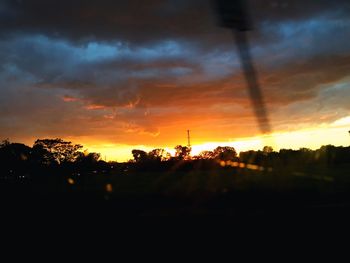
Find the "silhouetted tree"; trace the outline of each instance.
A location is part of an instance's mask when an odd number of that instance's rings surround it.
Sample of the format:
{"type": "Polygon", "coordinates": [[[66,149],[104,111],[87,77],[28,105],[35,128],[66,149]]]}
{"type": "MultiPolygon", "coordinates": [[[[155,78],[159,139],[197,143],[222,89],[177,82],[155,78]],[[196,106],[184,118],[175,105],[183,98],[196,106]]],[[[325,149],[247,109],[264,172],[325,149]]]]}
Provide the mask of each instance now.
{"type": "Polygon", "coordinates": [[[176,152],[175,153],[175,157],[181,160],[188,159],[189,159],[191,151],[191,148],[186,146],[178,145],[175,148],[176,152]]]}
{"type": "Polygon", "coordinates": [[[206,159],[204,160],[214,159],[214,152],[212,151],[203,151],[199,153],[198,158],[199,159],[206,159]]]}
{"type": "Polygon", "coordinates": [[[166,161],[170,159],[171,155],[166,150],[162,149],[154,149],[148,153],[148,157],[150,160],[161,161],[166,161]]]}
{"type": "Polygon", "coordinates": [[[317,151],[319,155],[319,160],[320,160],[329,165],[332,164],[334,164],[334,162],[336,158],[336,147],[332,145],[325,145],[327,146],[323,146],[318,150],[317,151]]]}
{"type": "Polygon", "coordinates": [[[240,152],[239,158],[241,162],[251,164],[256,163],[256,159],[257,159],[256,157],[258,153],[257,151],[249,150],[251,151],[240,152]]]}
{"type": "Polygon", "coordinates": [[[134,158],[135,162],[144,162],[148,160],[148,156],[147,152],[146,152],[142,150],[140,150],[134,149],[133,151],[132,149],[132,154],[134,158]]]}
{"type": "Polygon", "coordinates": [[[99,153],[91,152],[93,153],[84,152],[82,153],[80,153],[76,160],[77,162],[84,163],[89,163],[93,164],[98,162],[100,160],[101,156],[99,153]]]}
{"type": "Polygon", "coordinates": [[[96,170],[99,165],[98,165],[100,158],[100,154],[95,152],[89,153],[85,151],[84,153],[80,153],[75,162],[77,166],[81,170],[85,171],[92,170],[92,169],[96,170]]]}
{"type": "Polygon", "coordinates": [[[0,158],[3,163],[12,162],[26,161],[29,160],[31,153],[31,148],[23,144],[17,143],[7,143],[2,145],[0,148],[0,158]]]}
{"type": "Polygon", "coordinates": [[[2,148],[10,144],[10,143],[9,139],[7,139],[3,140],[0,144],[0,148],[2,148]]]}
{"type": "Polygon", "coordinates": [[[298,155],[299,163],[304,164],[312,163],[315,159],[315,155],[313,150],[306,148],[300,148],[298,152],[300,153],[298,155]]]}
{"type": "Polygon", "coordinates": [[[10,176],[13,177],[25,172],[29,168],[31,153],[32,149],[24,144],[16,143],[11,143],[7,140],[6,143],[2,143],[0,147],[0,176],[12,175],[10,176]]]}
{"type": "Polygon", "coordinates": [[[33,150],[37,156],[36,157],[42,158],[43,162],[47,164],[56,163],[60,164],[64,162],[74,162],[82,153],[78,151],[84,146],[77,144],[73,144],[69,142],[56,138],[58,139],[50,139],[36,140],[33,147],[33,150]]]}
{"type": "Polygon", "coordinates": [[[270,146],[264,146],[263,149],[263,153],[268,154],[273,152],[273,148],[270,146]]]}
{"type": "Polygon", "coordinates": [[[237,153],[234,147],[227,146],[221,147],[223,146],[218,146],[220,147],[215,148],[213,152],[213,158],[216,159],[228,161],[229,160],[233,160],[237,157],[237,153]]]}

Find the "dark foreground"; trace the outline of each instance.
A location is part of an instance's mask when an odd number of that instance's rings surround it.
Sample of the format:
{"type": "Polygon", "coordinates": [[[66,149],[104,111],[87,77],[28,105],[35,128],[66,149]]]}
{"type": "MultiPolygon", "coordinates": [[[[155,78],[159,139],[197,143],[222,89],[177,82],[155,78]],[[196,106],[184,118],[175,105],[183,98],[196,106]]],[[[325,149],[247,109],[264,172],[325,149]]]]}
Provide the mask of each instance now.
{"type": "Polygon", "coordinates": [[[63,175],[58,172],[45,179],[35,180],[28,178],[22,178],[14,180],[2,179],[0,185],[0,196],[2,211],[10,211],[25,215],[29,215],[37,212],[53,214],[72,213],[125,216],[135,215],[140,216],[232,216],[237,217],[270,216],[340,216],[347,215],[350,211],[350,194],[349,165],[343,165],[338,167],[314,167],[303,171],[280,169],[265,171],[253,169],[233,167],[215,167],[215,169],[182,169],[174,171],[134,171],[125,167],[108,171],[94,171],[83,174],[75,174],[63,175]]]}

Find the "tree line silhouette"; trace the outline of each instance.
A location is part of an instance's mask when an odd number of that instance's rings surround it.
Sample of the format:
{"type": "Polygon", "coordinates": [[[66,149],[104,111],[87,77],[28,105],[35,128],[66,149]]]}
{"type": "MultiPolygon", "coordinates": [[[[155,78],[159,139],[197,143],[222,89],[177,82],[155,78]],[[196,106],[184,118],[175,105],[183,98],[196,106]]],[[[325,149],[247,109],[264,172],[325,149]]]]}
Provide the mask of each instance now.
{"type": "Polygon", "coordinates": [[[213,214],[246,209],[277,209],[332,202],[343,203],[350,198],[350,179],[348,172],[350,165],[350,147],[323,146],[316,150],[303,148],[298,150],[282,149],[277,152],[268,146],[258,151],[247,151],[238,153],[232,146],[220,146],[211,151],[204,151],[193,157],[189,146],[176,145],[174,157],[163,149],[155,149],[148,152],[138,149],[132,150],[132,159],[123,163],[103,161],[99,153],[84,151],[82,145],[59,139],[39,139],[30,147],[21,143],[15,143],[5,140],[0,143],[0,195],[3,205],[30,209],[37,204],[39,209],[51,207],[57,210],[57,204],[63,204],[74,211],[77,207],[85,207],[89,210],[93,207],[108,207],[123,214],[164,213],[197,213],[213,214]]]}
{"type": "Polygon", "coordinates": [[[272,149],[272,147],[266,146],[261,150],[256,151],[252,150],[238,153],[233,147],[227,146],[220,146],[211,151],[204,151],[195,156],[191,156],[191,148],[186,146],[178,145],[175,148],[175,157],[163,149],[155,149],[149,152],[137,149],[132,150],[133,159],[125,163],[107,162],[103,161],[99,153],[83,151],[83,145],[77,144],[57,138],[58,139],[37,139],[31,147],[21,143],[12,143],[8,140],[4,140],[0,144],[1,179],[19,179],[39,177],[40,174],[46,174],[50,171],[57,171],[69,173],[88,172],[94,171],[99,172],[103,171],[107,172],[112,169],[118,169],[123,170],[127,169],[140,170],[159,170],[163,171],[175,167],[179,169],[205,168],[209,166],[214,167],[221,167],[225,166],[225,162],[236,163],[238,168],[240,163],[256,165],[264,167],[304,167],[312,165],[325,166],[340,165],[346,163],[350,163],[350,147],[338,147],[330,145],[324,146],[316,150],[302,148],[298,150],[282,149],[277,152],[272,149]]]}

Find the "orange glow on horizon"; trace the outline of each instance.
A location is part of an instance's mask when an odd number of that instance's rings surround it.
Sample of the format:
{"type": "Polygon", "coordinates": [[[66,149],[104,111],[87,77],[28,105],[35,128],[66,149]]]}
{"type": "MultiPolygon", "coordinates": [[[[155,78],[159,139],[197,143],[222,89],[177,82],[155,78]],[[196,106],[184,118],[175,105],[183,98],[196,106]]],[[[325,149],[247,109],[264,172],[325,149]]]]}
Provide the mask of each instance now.
{"type": "MultiPolygon", "coordinates": [[[[243,137],[235,139],[229,139],[220,141],[216,140],[211,141],[206,139],[201,139],[196,135],[201,133],[195,130],[191,133],[192,145],[192,156],[198,155],[202,151],[215,149],[218,146],[231,146],[235,148],[237,152],[252,150],[262,150],[264,146],[270,146],[276,151],[283,149],[299,149],[304,147],[312,149],[320,148],[323,145],[331,144],[337,146],[350,146],[350,140],[349,132],[350,128],[350,116],[339,119],[328,125],[324,124],[306,129],[302,129],[294,131],[282,131],[276,132],[270,135],[263,136],[243,137]]],[[[151,144],[131,144],[127,142],[123,144],[99,139],[92,136],[63,137],[63,139],[83,145],[88,152],[96,152],[101,154],[101,160],[124,162],[134,158],[130,152],[134,149],[139,149],[148,152],[154,149],[159,148],[166,149],[173,157],[175,153],[174,147],[179,144],[183,145],[187,145],[186,130],[185,128],[182,134],[167,134],[160,140],[155,141],[151,144]],[[182,137],[181,141],[175,138],[182,137]]],[[[21,141],[30,146],[34,144],[35,136],[24,140],[14,138],[10,138],[11,141],[21,141]]],[[[44,136],[41,138],[55,138],[61,136],[44,136]]],[[[129,134],[131,138],[135,136],[134,132],[129,134]]],[[[208,134],[203,133],[206,138],[208,134]]]]}
{"type": "MultiPolygon", "coordinates": [[[[211,142],[195,142],[193,146],[191,155],[194,156],[205,150],[212,150],[219,146],[231,146],[235,148],[237,152],[252,150],[262,150],[264,146],[272,146],[275,151],[282,149],[299,149],[304,147],[312,149],[316,149],[324,145],[332,144],[336,146],[345,146],[350,145],[350,137],[348,132],[350,124],[350,116],[336,121],[330,125],[295,131],[287,132],[277,132],[270,135],[245,138],[241,138],[236,140],[211,142]]],[[[86,143],[86,147],[91,151],[100,152],[103,160],[106,156],[106,161],[116,161],[123,162],[132,159],[131,151],[134,149],[139,149],[148,152],[156,148],[163,148],[174,156],[175,152],[173,148],[166,146],[125,145],[110,144],[92,145],[86,143]]],[[[181,145],[185,145],[184,141],[181,145]]]]}

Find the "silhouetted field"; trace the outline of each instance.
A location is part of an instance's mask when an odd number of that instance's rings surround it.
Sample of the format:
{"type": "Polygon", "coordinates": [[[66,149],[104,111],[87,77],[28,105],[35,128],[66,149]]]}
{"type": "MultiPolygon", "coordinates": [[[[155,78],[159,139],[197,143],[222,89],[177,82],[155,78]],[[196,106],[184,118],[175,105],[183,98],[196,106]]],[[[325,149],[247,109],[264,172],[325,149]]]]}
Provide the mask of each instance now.
{"type": "Polygon", "coordinates": [[[349,147],[324,146],[315,152],[307,149],[274,151],[269,147],[265,147],[263,151],[252,151],[240,153],[239,158],[232,147],[219,147],[212,152],[207,151],[200,156],[190,157],[187,147],[178,147],[178,156],[170,157],[160,149],[148,153],[138,150],[133,151],[134,160],[126,163],[108,163],[100,160],[97,153],[83,154],[78,151],[81,147],[61,140],[41,140],[31,148],[20,144],[3,143],[0,149],[1,170],[0,181],[0,200],[3,211],[7,209],[22,213],[32,213],[36,211],[58,213],[67,211],[71,212],[104,213],[120,215],[230,215],[234,216],[249,215],[268,215],[343,214],[348,212],[350,207],[350,162],[349,147]],[[163,161],[162,156],[168,156],[163,161]]]}
{"type": "MultiPolygon", "coordinates": [[[[275,169],[265,172],[233,167],[213,167],[209,169],[186,167],[179,168],[174,171],[140,171],[128,164],[108,171],[93,171],[82,174],[78,173],[66,174],[60,172],[47,174],[48,178],[37,181],[29,178],[1,181],[2,204],[9,207],[20,207],[24,209],[40,208],[50,210],[81,210],[85,211],[104,210],[109,213],[114,213],[122,215],[225,215],[248,214],[283,213],[300,212],[306,213],[323,212],[330,210],[346,212],[349,207],[350,182],[348,174],[350,165],[344,165],[336,167],[311,167],[307,169],[295,171],[286,169],[275,169]]],[[[184,166],[193,164],[183,162],[184,166]]]]}

